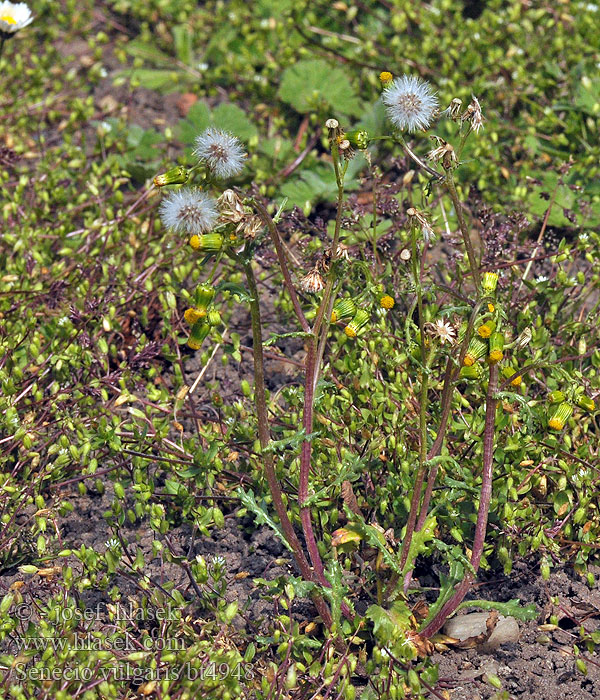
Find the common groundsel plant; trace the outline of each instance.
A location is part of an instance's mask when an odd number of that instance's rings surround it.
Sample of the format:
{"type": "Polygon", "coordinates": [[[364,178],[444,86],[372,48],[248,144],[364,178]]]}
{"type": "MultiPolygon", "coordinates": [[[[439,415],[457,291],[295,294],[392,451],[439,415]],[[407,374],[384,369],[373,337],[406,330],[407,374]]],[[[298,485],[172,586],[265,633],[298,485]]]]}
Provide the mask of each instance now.
{"type": "MultiPolygon", "coordinates": [[[[532,262],[546,258],[563,281],[571,273],[560,266],[573,260],[564,241],[552,256],[515,260],[499,256],[494,235],[476,235],[471,208],[461,201],[460,171],[467,139],[485,138],[485,119],[478,98],[454,99],[443,110],[434,88],[419,77],[381,73],[382,98],[390,128],[388,135],[373,137],[367,129],[327,119],[323,134],[337,188],[333,219],[319,228],[319,241],[307,241],[304,260],[298,261],[282,234],[300,223],[296,214],[264,200],[255,190],[224,189],[221,182],[243,174],[246,153],[236,136],[212,127],[197,136],[193,167],[177,167],[155,178],[154,184],[166,191],[159,209],[163,224],[175,235],[185,235],[204,272],[183,315],[189,329],[187,344],[193,351],[222,340],[223,316],[219,302],[232,294],[250,309],[254,376],[253,393],[258,442],[250,457],[265,476],[278,523],[249,490],[238,492],[243,507],[275,530],[293,555],[301,578],[294,580],[297,594],[310,594],[333,641],[365,634],[364,616],[371,621],[378,644],[391,668],[428,654],[445,620],[463,604],[481,566],[486,566],[493,550],[488,541],[493,485],[501,481],[505,492],[504,515],[515,536],[520,526],[509,501],[537,476],[531,472],[520,485],[511,474],[512,453],[522,468],[537,459],[553,459],[570,446],[563,433],[573,416],[594,416],[594,369],[600,362],[597,349],[586,345],[584,328],[570,328],[574,351],[558,357],[543,350],[541,336],[551,346],[547,325],[518,306],[522,298],[529,306],[544,280],[529,281],[532,262]],[[303,345],[303,392],[289,387],[273,398],[266,389],[265,346],[299,338],[303,345]],[[287,332],[265,338],[266,301],[261,302],[256,254],[267,248],[275,254],[284,289],[278,308],[293,323],[287,332]],[[438,598],[415,612],[408,599],[419,591],[413,573],[419,556],[428,556],[446,566],[438,598]],[[346,198],[345,179],[351,159],[363,157],[371,188],[366,204],[346,198]],[[405,167],[400,183],[419,186],[394,190],[391,175],[375,163],[381,143],[390,144],[405,167]],[[378,485],[370,474],[388,475],[378,485]],[[444,122],[444,139],[433,131],[444,122]],[[246,286],[233,280],[242,271],[246,286]],[[274,441],[275,428],[285,438],[274,441]]],[[[540,525],[536,543],[545,567],[559,551],[552,532],[540,525]]],[[[495,555],[510,572],[510,532],[495,515],[493,533],[502,540],[495,555]]],[[[588,505],[567,496],[567,510],[581,523],[588,505]]],[[[523,618],[535,614],[513,601],[500,609],[523,618]]],[[[568,491],[557,474],[558,491],[568,491]]],[[[411,679],[411,687],[427,680],[411,679]]]]}

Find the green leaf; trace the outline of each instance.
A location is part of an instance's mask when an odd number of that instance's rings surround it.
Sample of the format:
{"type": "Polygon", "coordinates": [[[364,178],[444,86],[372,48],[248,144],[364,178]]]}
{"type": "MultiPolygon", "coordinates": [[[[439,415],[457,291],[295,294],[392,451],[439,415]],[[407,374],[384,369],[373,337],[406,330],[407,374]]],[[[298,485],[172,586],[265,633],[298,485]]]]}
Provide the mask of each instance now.
{"type": "Polygon", "coordinates": [[[211,119],[212,124],[216,127],[232,133],[233,135],[246,142],[257,135],[257,129],[254,123],[247,117],[245,112],[237,105],[230,103],[222,103],[212,112],[211,119]]]}
{"type": "Polygon", "coordinates": [[[238,297],[240,302],[252,302],[253,300],[244,286],[240,284],[231,282],[222,282],[215,287],[216,292],[225,291],[229,291],[238,297]]]}
{"type": "Polygon", "coordinates": [[[336,627],[339,627],[341,620],[341,606],[343,598],[348,589],[342,582],[343,570],[338,561],[334,559],[329,562],[325,575],[326,579],[330,582],[331,587],[322,587],[323,594],[330,603],[331,611],[336,627]]]}
{"type": "Polygon", "coordinates": [[[419,531],[414,532],[410,543],[408,555],[405,565],[402,571],[402,577],[414,567],[414,563],[418,555],[426,550],[426,543],[434,538],[434,533],[437,523],[436,517],[432,516],[427,519],[423,528],[419,531]]]}
{"type": "Polygon", "coordinates": [[[278,340],[286,338],[303,337],[312,337],[314,334],[307,332],[300,331],[296,332],[292,332],[281,334],[274,334],[265,341],[263,342],[263,346],[266,347],[270,346],[276,343],[278,340]]]}
{"type": "Polygon", "coordinates": [[[131,81],[136,81],[143,87],[150,90],[155,90],[159,91],[172,92],[177,90],[181,74],[176,71],[165,69],[141,69],[133,69],[128,75],[131,81]]]}
{"type": "Polygon", "coordinates": [[[183,24],[173,27],[173,35],[176,55],[181,62],[187,65],[191,65],[193,57],[192,46],[192,33],[188,25],[183,24]]]}
{"type": "Polygon", "coordinates": [[[406,631],[412,628],[411,619],[411,613],[409,608],[404,601],[396,600],[392,605],[390,609],[386,609],[378,605],[371,605],[367,610],[365,614],[366,618],[372,621],[374,628],[374,634],[380,644],[393,647],[395,646],[396,642],[400,641],[405,658],[415,657],[415,651],[413,646],[406,638],[406,631]]]}
{"type": "Polygon", "coordinates": [[[262,453],[274,453],[286,450],[291,450],[296,451],[302,442],[312,440],[318,433],[312,433],[307,435],[304,429],[302,429],[290,437],[277,441],[271,441],[262,451],[262,453]]]}
{"type": "Polygon", "coordinates": [[[239,497],[242,504],[251,512],[255,515],[256,523],[260,525],[264,524],[271,528],[289,551],[293,551],[283,533],[280,526],[273,520],[268,511],[257,503],[252,491],[245,492],[242,488],[238,488],[236,492],[239,497]]]}
{"type": "Polygon", "coordinates": [[[198,101],[192,105],[185,118],[179,121],[176,128],[177,139],[188,145],[192,145],[195,139],[210,123],[210,111],[208,107],[204,102],[198,101]]]}
{"type": "Polygon", "coordinates": [[[338,68],[332,68],[326,61],[319,59],[299,61],[284,70],[278,95],[282,100],[295,108],[298,112],[302,113],[331,111],[333,115],[359,116],[362,112],[362,105],[349,81],[345,72],[338,68]]]}
{"type": "Polygon", "coordinates": [[[483,600],[472,600],[464,601],[458,606],[457,610],[462,608],[475,607],[485,610],[496,610],[504,616],[510,616],[518,619],[524,621],[535,619],[538,615],[538,611],[534,603],[530,603],[526,606],[522,606],[519,599],[512,599],[505,603],[483,600]]]}

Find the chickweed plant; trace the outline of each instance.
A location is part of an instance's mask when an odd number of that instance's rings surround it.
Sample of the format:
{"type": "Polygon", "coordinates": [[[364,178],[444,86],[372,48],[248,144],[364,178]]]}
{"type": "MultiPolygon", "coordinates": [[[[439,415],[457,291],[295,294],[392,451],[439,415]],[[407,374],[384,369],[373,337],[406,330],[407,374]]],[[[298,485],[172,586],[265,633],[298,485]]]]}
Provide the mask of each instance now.
{"type": "MultiPolygon", "coordinates": [[[[251,492],[238,491],[242,503],[260,522],[269,524],[292,552],[301,578],[295,580],[299,591],[310,594],[335,646],[365,627],[354,603],[369,597],[367,615],[392,666],[426,655],[447,618],[463,604],[482,565],[487,566],[490,505],[498,480],[516,496],[537,473],[533,468],[519,486],[511,474],[512,452],[522,467],[535,462],[524,458],[532,449],[541,461],[563,457],[571,444],[562,434],[573,417],[582,422],[596,410],[590,380],[600,359],[597,348],[586,346],[582,306],[579,324],[570,330],[576,346],[568,354],[547,353],[534,336],[555,348],[547,330],[552,321],[531,313],[543,280],[528,280],[533,261],[547,260],[558,278],[567,279],[572,255],[564,241],[550,260],[538,245],[528,259],[510,259],[515,250],[498,251],[502,236],[492,229],[476,235],[471,208],[460,199],[458,184],[466,141],[485,138],[485,118],[478,98],[454,99],[442,110],[432,85],[415,76],[393,77],[387,70],[379,76],[390,133],[374,139],[367,130],[327,119],[322,133],[337,186],[332,222],[321,227],[319,245],[306,243],[306,269],[289,248],[281,230],[293,233],[294,215],[260,197],[254,189],[223,189],[222,181],[243,172],[245,154],[236,137],[213,128],[197,136],[195,155],[200,161],[190,169],[179,167],[155,178],[155,185],[166,190],[161,207],[162,222],[176,235],[184,234],[205,275],[184,315],[190,329],[186,344],[195,351],[221,338],[220,296],[228,291],[250,306],[254,376],[253,396],[258,442],[250,457],[265,477],[278,523],[251,492]],[[303,342],[303,391],[288,389],[273,398],[266,388],[265,347],[295,337],[303,342]],[[291,312],[289,330],[266,339],[264,318],[269,312],[259,290],[257,251],[273,250],[285,292],[277,310],[291,312]],[[412,575],[419,554],[441,559],[447,568],[436,601],[414,613],[407,596],[419,590],[412,575]],[[345,191],[345,175],[352,158],[364,158],[373,182],[368,206],[351,208],[345,191]],[[379,509],[372,499],[378,488],[360,472],[374,461],[411,488],[398,498],[380,495],[379,509]],[[374,163],[380,140],[392,146],[405,166],[403,182],[414,186],[390,193],[390,174],[374,163]],[[451,142],[434,133],[441,120],[455,126],[451,142]],[[369,243],[358,255],[352,243],[361,237],[369,243]],[[441,489],[450,493],[432,507],[433,494],[441,489]],[[232,281],[241,270],[247,287],[232,281]],[[356,573],[370,556],[367,573],[356,573]],[[446,525],[461,516],[468,524],[446,525]],[[274,441],[274,430],[286,437],[274,441]]],[[[548,558],[558,553],[551,534],[541,529],[536,543],[548,558]]],[[[568,511],[582,521],[586,505],[568,497],[568,511]]],[[[525,619],[533,613],[514,602],[502,609],[525,619]]],[[[501,545],[498,556],[510,571],[507,545],[501,545]]],[[[514,237],[523,227],[514,221],[508,232],[514,237]]],[[[501,520],[494,518],[494,532],[504,534],[501,520]]],[[[512,519],[510,497],[505,501],[505,517],[512,519]]]]}

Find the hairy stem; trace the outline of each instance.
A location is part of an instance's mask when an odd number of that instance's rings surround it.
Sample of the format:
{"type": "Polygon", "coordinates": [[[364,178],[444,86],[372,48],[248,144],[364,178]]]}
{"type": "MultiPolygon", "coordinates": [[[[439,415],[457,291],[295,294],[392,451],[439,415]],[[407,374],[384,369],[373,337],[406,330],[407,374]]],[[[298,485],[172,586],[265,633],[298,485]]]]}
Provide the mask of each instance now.
{"type": "MultiPolygon", "coordinates": [[[[450,415],[451,403],[454,387],[454,383],[464,359],[474,327],[475,321],[483,302],[481,299],[475,306],[472,311],[459,354],[457,365],[455,368],[452,356],[448,357],[445,373],[441,402],[441,415],[439,428],[436,437],[427,457],[429,461],[440,454],[444,441],[447,425],[450,415]]],[[[430,470],[416,528],[417,533],[423,528],[427,517],[430,502],[438,471],[440,465],[434,464],[430,470]]]]}
{"type": "MultiPolygon", "coordinates": [[[[314,398],[320,367],[330,323],[335,275],[333,266],[329,273],[324,293],[317,315],[309,345],[306,360],[305,388],[303,414],[303,428],[308,436],[312,431],[314,415],[314,398]]],[[[308,493],[312,451],[312,444],[308,438],[302,443],[298,497],[302,524],[309,554],[316,575],[321,582],[328,585],[324,576],[324,570],[313,529],[310,508],[304,506],[308,493]]],[[[334,169],[338,186],[337,213],[330,258],[333,262],[339,242],[341,227],[341,215],[343,204],[343,176],[339,168],[337,144],[334,145],[333,152],[334,169]]]]}
{"type": "MultiPolygon", "coordinates": [[[[250,303],[253,340],[254,373],[255,385],[255,400],[257,416],[259,441],[263,450],[268,446],[270,439],[269,425],[265,391],[264,374],[264,362],[262,342],[262,331],[258,290],[251,262],[243,264],[252,301],[250,303]]],[[[290,520],[283,500],[282,491],[276,475],[273,463],[273,455],[264,453],[263,466],[275,509],[279,518],[285,536],[292,549],[302,576],[309,581],[315,580],[314,574],[309,564],[290,520]]],[[[332,627],[332,618],[328,606],[320,595],[315,595],[313,599],[321,617],[328,628],[332,627]]]]}
{"type": "Polygon", "coordinates": [[[486,400],[486,410],[483,443],[483,460],[482,481],[478,513],[472,550],[471,562],[474,572],[468,571],[453,595],[425,628],[421,632],[422,636],[429,638],[439,631],[448,617],[453,613],[460,604],[469,590],[479,567],[483,552],[487,527],[488,516],[492,491],[495,423],[496,409],[498,401],[496,396],[498,383],[498,366],[494,364],[489,367],[489,382],[486,400]]]}
{"type": "Polygon", "coordinates": [[[454,182],[452,169],[448,169],[445,181],[446,187],[454,206],[462,236],[467,253],[469,264],[478,295],[479,296],[481,284],[479,268],[472,243],[470,237],[467,225],[463,214],[462,205],[459,199],[454,182]]]}
{"type": "Polygon", "coordinates": [[[275,223],[265,207],[257,199],[252,199],[251,201],[263,222],[267,227],[274,245],[284,280],[285,286],[290,296],[295,313],[304,332],[310,332],[310,327],[303,312],[290,275],[283,245],[279,232],[275,223]]]}
{"type": "Polygon", "coordinates": [[[428,382],[429,369],[427,358],[427,350],[425,342],[425,334],[423,306],[423,298],[419,260],[417,255],[416,230],[413,226],[412,237],[412,255],[413,275],[416,288],[419,330],[420,334],[421,360],[422,365],[420,395],[419,428],[419,464],[414,484],[409,515],[402,547],[400,565],[403,568],[408,558],[421,498],[421,493],[427,465],[427,416],[428,382]]]}

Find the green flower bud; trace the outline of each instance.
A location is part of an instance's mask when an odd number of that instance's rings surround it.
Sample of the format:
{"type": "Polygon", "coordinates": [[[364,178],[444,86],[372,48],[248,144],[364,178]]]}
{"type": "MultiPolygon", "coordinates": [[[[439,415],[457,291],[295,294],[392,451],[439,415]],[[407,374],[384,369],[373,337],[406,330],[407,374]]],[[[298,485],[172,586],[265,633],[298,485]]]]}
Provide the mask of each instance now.
{"type": "Polygon", "coordinates": [[[566,398],[564,392],[557,390],[552,392],[548,396],[548,402],[551,404],[558,404],[564,402],[566,398]]]}
{"type": "Polygon", "coordinates": [[[213,300],[215,295],[215,290],[213,286],[208,284],[201,284],[196,287],[195,294],[195,303],[197,309],[206,311],[213,300]]]}
{"type": "Polygon", "coordinates": [[[220,312],[218,310],[214,309],[210,311],[209,310],[207,319],[208,323],[211,327],[221,325],[222,321],[220,312]]]}
{"type": "Polygon", "coordinates": [[[591,412],[595,410],[595,401],[589,397],[583,395],[578,398],[577,403],[579,407],[587,411],[591,412]]]}
{"type": "Polygon", "coordinates": [[[370,316],[368,312],[362,309],[359,309],[352,320],[344,329],[345,334],[350,338],[353,338],[357,336],[359,332],[365,325],[369,320],[370,316]]]}
{"type": "Polygon", "coordinates": [[[573,412],[573,407],[569,402],[564,402],[559,404],[550,417],[548,421],[548,427],[553,430],[559,431],[562,430],[573,412]]]}
{"type": "Polygon", "coordinates": [[[192,248],[201,252],[209,253],[210,252],[219,252],[223,246],[223,237],[219,234],[214,233],[212,234],[194,235],[190,238],[189,243],[192,248]]]}
{"type": "Polygon", "coordinates": [[[191,330],[190,336],[188,340],[188,346],[194,350],[198,350],[210,331],[211,326],[203,321],[196,322],[191,330]]]}
{"type": "Polygon", "coordinates": [[[486,354],[488,348],[486,342],[477,337],[473,337],[470,342],[463,362],[465,366],[469,367],[475,364],[475,362],[486,354]]]}
{"type": "Polygon", "coordinates": [[[485,373],[483,368],[481,364],[477,363],[470,366],[463,366],[460,371],[460,378],[469,380],[473,380],[482,381],[485,377],[485,373]]]}
{"type": "MultiPolygon", "coordinates": [[[[506,380],[514,376],[517,371],[517,369],[509,365],[507,365],[502,368],[502,375],[506,380]]],[[[522,375],[518,375],[511,380],[510,384],[513,386],[519,386],[522,382],[522,375]]]]}
{"type": "Polygon", "coordinates": [[[363,150],[367,148],[371,139],[369,133],[364,129],[355,129],[350,131],[345,134],[346,139],[350,142],[350,144],[356,148],[363,150]]]}
{"type": "Polygon", "coordinates": [[[189,171],[185,168],[180,166],[172,169],[162,174],[156,176],[153,181],[155,186],[160,188],[168,185],[183,184],[187,182],[189,178],[189,171]]]}
{"type": "Polygon", "coordinates": [[[483,338],[490,338],[496,327],[496,323],[490,319],[481,324],[477,329],[478,335],[483,338]]]}
{"type": "Polygon", "coordinates": [[[503,333],[497,332],[492,334],[490,338],[490,349],[488,357],[488,361],[492,364],[499,362],[503,359],[504,337],[503,333]]]}
{"type": "Polygon", "coordinates": [[[457,342],[460,346],[461,345],[465,338],[468,327],[468,322],[463,322],[465,323],[462,323],[458,331],[457,338],[457,342]]]}
{"type": "Polygon", "coordinates": [[[498,274],[495,272],[484,272],[482,278],[482,288],[483,292],[487,295],[493,295],[496,289],[498,280],[498,274]]]}
{"type": "Polygon", "coordinates": [[[395,304],[395,299],[391,295],[387,294],[379,295],[378,300],[379,306],[384,309],[389,310],[393,308],[395,304]]]}
{"type": "Polygon", "coordinates": [[[331,323],[334,323],[340,320],[353,317],[356,312],[356,307],[354,302],[351,298],[347,297],[336,302],[332,311],[331,323]]]}

